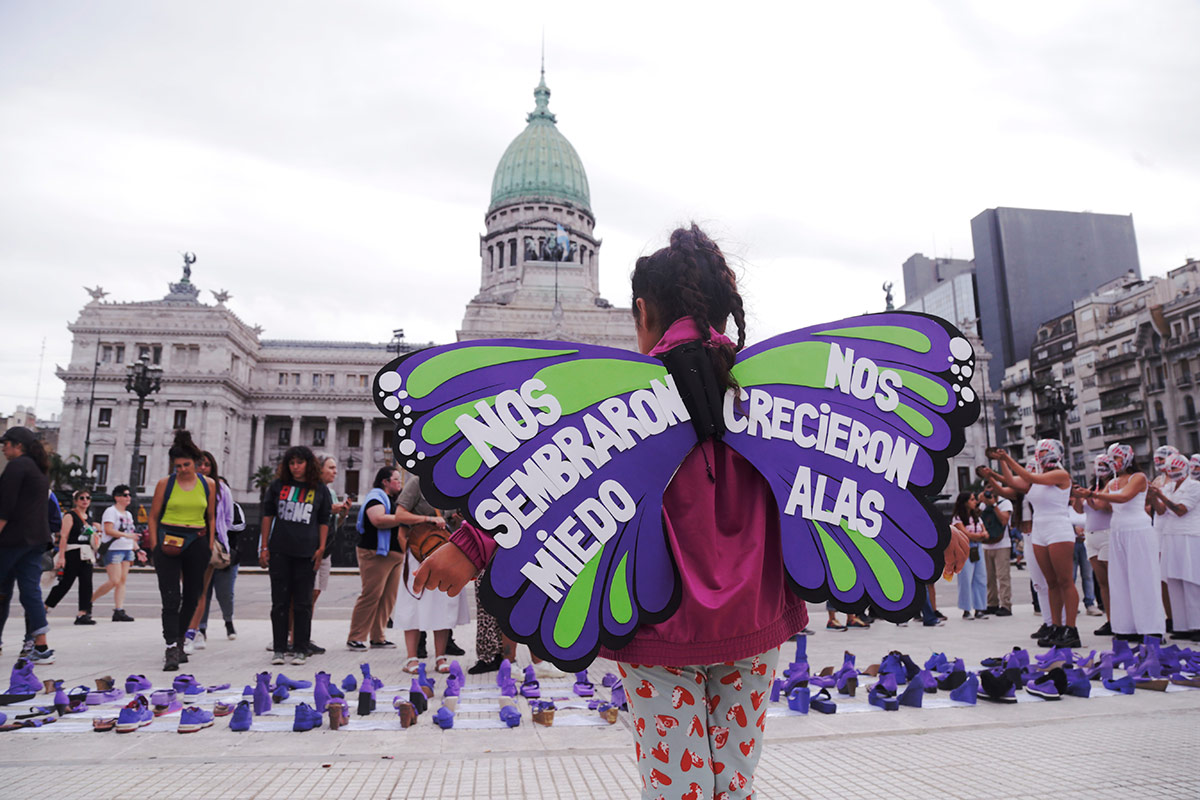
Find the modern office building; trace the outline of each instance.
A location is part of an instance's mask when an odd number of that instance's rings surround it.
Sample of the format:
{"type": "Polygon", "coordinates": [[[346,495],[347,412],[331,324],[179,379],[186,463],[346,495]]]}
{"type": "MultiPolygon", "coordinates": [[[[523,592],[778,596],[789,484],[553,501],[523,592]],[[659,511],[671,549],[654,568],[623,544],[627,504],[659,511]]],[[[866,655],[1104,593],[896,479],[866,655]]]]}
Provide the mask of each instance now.
{"type": "Polygon", "coordinates": [[[1071,311],[1073,301],[1126,274],[1138,280],[1141,274],[1132,217],[1106,214],[1007,208],[996,208],[983,211],[971,221],[975,267],[983,341],[994,357],[991,367],[992,386],[1000,385],[1005,369],[1028,356],[1040,324],[1071,311]]]}

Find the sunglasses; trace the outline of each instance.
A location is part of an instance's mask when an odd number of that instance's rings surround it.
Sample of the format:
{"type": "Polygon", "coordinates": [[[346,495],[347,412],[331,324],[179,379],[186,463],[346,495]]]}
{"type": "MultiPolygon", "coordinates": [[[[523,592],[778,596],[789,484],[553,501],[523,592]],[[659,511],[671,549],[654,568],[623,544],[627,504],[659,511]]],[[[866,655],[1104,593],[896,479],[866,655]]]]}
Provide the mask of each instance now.
{"type": "Polygon", "coordinates": [[[91,497],[87,495],[83,495],[78,497],[77,500],[81,501],[85,501],[86,500],[90,501],[91,497]]]}
{"type": "Polygon", "coordinates": [[[129,497],[132,495],[128,492],[124,492],[119,494],[114,495],[114,497],[129,497]]]}

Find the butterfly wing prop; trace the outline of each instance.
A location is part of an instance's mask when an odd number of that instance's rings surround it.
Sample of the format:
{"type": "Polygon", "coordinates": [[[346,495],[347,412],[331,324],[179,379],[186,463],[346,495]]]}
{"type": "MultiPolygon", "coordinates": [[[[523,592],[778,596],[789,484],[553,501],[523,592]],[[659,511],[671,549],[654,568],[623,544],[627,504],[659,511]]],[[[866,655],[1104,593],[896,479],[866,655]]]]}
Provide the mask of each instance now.
{"type": "Polygon", "coordinates": [[[958,330],[940,318],[905,312],[888,312],[843,320],[777,336],[740,352],[733,373],[742,387],[741,404],[725,396],[726,442],[752,462],[769,481],[779,505],[784,562],[794,590],[810,601],[836,600],[843,607],[861,612],[868,604],[876,614],[899,622],[918,611],[925,585],[939,577],[950,532],[942,515],[931,503],[945,481],[949,458],[963,448],[963,429],[978,417],[980,403],[969,383],[975,367],[973,348],[958,330]]]}
{"type": "Polygon", "coordinates": [[[523,340],[490,340],[431,348],[396,359],[377,374],[374,389],[376,404],[396,425],[394,444],[398,464],[420,476],[424,495],[439,507],[462,509],[475,526],[492,533],[499,545],[482,583],[482,598],[507,634],[568,671],[580,670],[593,659],[601,644],[617,649],[629,640],[641,624],[667,618],[679,603],[679,580],[661,523],[662,495],[676,469],[696,440],[687,413],[661,361],[620,350],[589,345],[523,340]]]}

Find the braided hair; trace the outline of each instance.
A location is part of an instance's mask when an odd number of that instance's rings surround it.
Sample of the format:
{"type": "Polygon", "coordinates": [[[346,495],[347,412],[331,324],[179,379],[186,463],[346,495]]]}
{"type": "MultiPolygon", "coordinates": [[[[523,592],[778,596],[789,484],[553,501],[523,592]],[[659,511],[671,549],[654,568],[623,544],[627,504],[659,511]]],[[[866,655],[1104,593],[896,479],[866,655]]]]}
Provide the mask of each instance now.
{"type": "Polygon", "coordinates": [[[734,364],[736,352],[745,344],[745,314],[735,275],[717,244],[693,222],[689,228],[679,228],[672,232],[668,246],[637,260],[631,277],[634,317],[638,317],[637,298],[645,300],[646,318],[641,321],[648,330],[665,329],[676,320],[687,316],[694,321],[704,342],[710,342],[710,327],[722,332],[731,315],[737,328],[736,347],[726,344],[706,348],[722,390],[737,388],[737,383],[730,371],[734,364]]]}

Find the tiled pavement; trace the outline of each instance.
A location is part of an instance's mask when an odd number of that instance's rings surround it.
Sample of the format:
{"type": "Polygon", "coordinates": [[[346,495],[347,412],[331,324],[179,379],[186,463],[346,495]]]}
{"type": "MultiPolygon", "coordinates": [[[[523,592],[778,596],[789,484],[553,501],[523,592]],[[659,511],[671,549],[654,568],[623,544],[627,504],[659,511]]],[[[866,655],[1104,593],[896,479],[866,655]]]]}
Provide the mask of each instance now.
{"type": "MultiPolygon", "coordinates": [[[[425,719],[407,731],[230,732],[224,719],[213,728],[190,736],[141,732],[127,736],[31,732],[0,734],[0,797],[68,797],[293,798],[526,798],[635,797],[637,781],[625,718],[612,727],[538,727],[526,720],[517,730],[438,730],[425,719]]],[[[757,781],[761,798],[1023,798],[1200,798],[1200,690],[1168,693],[1139,692],[1133,696],[951,708],[773,718],[757,781]]],[[[868,631],[826,633],[823,612],[814,608],[817,633],[808,642],[812,666],[840,663],[844,647],[857,653],[860,666],[874,662],[889,649],[902,649],[921,661],[934,649],[963,657],[969,664],[1027,641],[1035,619],[1027,605],[1010,618],[964,622],[951,613],[952,586],[941,584],[942,606],[952,618],[945,628],[897,627],[881,622],[868,631]]],[[[57,624],[52,634],[59,662],[38,672],[74,685],[104,674],[146,673],[158,683],[162,678],[152,576],[135,576],[129,604],[137,623],[87,628],[57,624]]],[[[243,683],[266,666],[265,576],[246,574],[239,579],[239,639],[232,643],[219,636],[188,665],[201,680],[243,683]]],[[[339,677],[358,670],[355,654],[338,649],[357,585],[356,576],[337,576],[319,607],[314,637],[331,648],[328,655],[287,671],[297,678],[322,668],[339,677]]],[[[388,683],[399,683],[402,654],[394,650],[370,653],[372,669],[388,683]]],[[[456,635],[468,647],[474,630],[466,626],[456,635]]],[[[1085,645],[1100,648],[1108,642],[1085,635],[1085,645]]],[[[593,680],[612,667],[602,662],[593,667],[593,680]]],[[[1081,629],[1096,627],[1088,618],[1081,629]]]]}

